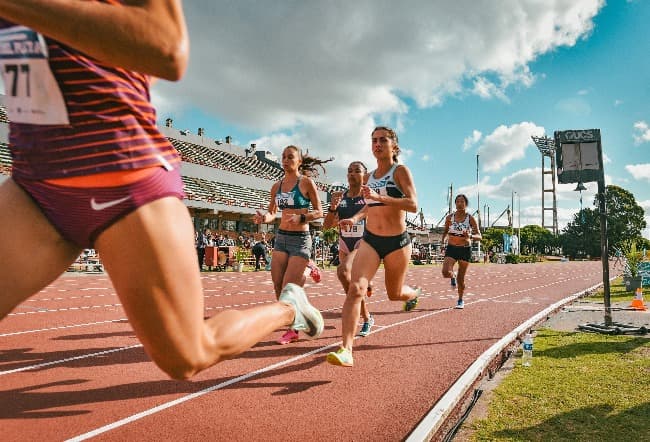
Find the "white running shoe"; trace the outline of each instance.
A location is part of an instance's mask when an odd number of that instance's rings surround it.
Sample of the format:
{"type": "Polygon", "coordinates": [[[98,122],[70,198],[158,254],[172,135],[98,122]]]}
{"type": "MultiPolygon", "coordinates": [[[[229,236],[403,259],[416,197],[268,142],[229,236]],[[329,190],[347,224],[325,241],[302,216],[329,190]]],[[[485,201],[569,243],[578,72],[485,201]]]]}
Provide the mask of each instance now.
{"type": "Polygon", "coordinates": [[[284,288],[280,294],[279,301],[288,305],[292,305],[295,310],[295,319],[290,329],[304,331],[309,337],[314,338],[320,336],[324,329],[324,321],[320,311],[311,305],[302,287],[292,283],[288,283],[284,288]]]}

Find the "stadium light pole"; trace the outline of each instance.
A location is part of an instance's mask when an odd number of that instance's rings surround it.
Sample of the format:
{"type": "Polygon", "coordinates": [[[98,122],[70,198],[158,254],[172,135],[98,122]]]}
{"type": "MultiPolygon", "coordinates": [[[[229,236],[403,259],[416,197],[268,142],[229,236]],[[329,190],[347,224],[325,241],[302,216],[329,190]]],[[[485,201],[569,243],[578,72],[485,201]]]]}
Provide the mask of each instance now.
{"type": "Polygon", "coordinates": [[[518,202],[518,251],[518,255],[521,255],[521,202],[520,193],[514,192],[517,194],[518,202]]]}
{"type": "Polygon", "coordinates": [[[479,231],[481,231],[481,222],[480,203],[480,199],[479,178],[479,154],[477,154],[476,157],[476,172],[477,194],[477,211],[478,211],[477,215],[479,226],[479,231]]]}

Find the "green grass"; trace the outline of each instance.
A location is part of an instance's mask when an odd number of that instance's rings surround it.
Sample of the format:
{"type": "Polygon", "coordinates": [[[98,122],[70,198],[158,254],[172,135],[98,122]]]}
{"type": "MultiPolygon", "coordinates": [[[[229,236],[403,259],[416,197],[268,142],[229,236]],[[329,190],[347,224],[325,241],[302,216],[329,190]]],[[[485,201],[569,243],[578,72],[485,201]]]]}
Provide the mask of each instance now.
{"type": "Polygon", "coordinates": [[[473,440],[536,441],[633,441],[650,440],[650,339],[644,337],[618,336],[571,332],[561,332],[546,329],[539,331],[535,339],[533,366],[522,367],[518,358],[512,372],[495,390],[486,419],[475,422],[473,440]]]}
{"type": "MultiPolygon", "coordinates": [[[[626,291],[623,282],[622,277],[618,277],[611,281],[610,286],[610,301],[611,303],[623,301],[631,301],[636,293],[626,291]]],[[[602,289],[592,295],[584,298],[586,300],[594,302],[600,302],[604,303],[604,294],[602,289]]],[[[650,288],[645,287],[642,289],[643,293],[644,299],[650,296],[650,288]]]]}
{"type": "MultiPolygon", "coordinates": [[[[534,340],[534,355],[532,367],[522,367],[518,357],[514,369],[495,390],[488,409],[488,418],[473,423],[473,440],[482,441],[646,441],[650,440],[650,338],[629,335],[617,336],[577,332],[563,332],[541,329],[534,340]]],[[[625,291],[620,281],[615,279],[610,291],[612,302],[630,300],[630,293],[625,291]]],[[[603,297],[602,292],[588,299],[603,297]]]]}

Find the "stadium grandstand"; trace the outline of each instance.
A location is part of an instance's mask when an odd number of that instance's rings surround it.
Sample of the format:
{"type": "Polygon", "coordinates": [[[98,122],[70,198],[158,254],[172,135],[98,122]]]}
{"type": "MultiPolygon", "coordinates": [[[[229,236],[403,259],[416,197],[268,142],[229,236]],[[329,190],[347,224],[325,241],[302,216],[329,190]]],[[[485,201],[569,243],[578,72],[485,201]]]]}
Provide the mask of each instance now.
{"type": "MultiPolygon", "coordinates": [[[[247,148],[233,144],[229,135],[223,141],[206,136],[205,131],[200,127],[194,135],[187,130],[180,130],[173,128],[173,121],[168,118],[160,129],[178,151],[182,160],[181,172],[186,194],[184,202],[190,211],[196,230],[208,228],[216,232],[221,232],[231,237],[245,232],[256,237],[263,232],[274,232],[279,222],[279,215],[273,224],[258,226],[254,224],[252,218],[257,210],[264,210],[268,207],[271,185],[283,176],[283,171],[275,156],[270,151],[258,150],[254,144],[247,148]]],[[[9,121],[4,104],[4,97],[0,94],[0,182],[11,174],[11,156],[8,146],[9,121]]],[[[319,177],[315,179],[325,211],[327,210],[331,185],[319,177]]],[[[318,230],[323,220],[312,223],[312,230],[318,230]]]]}
{"type": "MultiPolygon", "coordinates": [[[[189,209],[196,231],[208,228],[214,233],[236,238],[243,233],[252,236],[257,240],[264,233],[273,234],[279,224],[279,215],[273,223],[259,226],[252,221],[256,210],[264,210],[268,207],[271,185],[283,176],[283,171],[275,155],[252,144],[248,147],[233,144],[230,136],[221,139],[209,138],[201,127],[195,133],[174,128],[172,119],[168,118],[158,127],[178,151],[182,160],[181,172],[186,196],[184,203],[189,209]]],[[[9,122],[4,103],[4,97],[0,94],[0,183],[11,174],[11,156],[8,145],[9,122]]],[[[314,178],[322,201],[323,209],[326,215],[332,192],[345,189],[327,182],[327,176],[319,176],[314,178]]],[[[407,218],[408,230],[416,244],[432,242],[428,225],[407,218]]],[[[317,233],[322,225],[322,219],[311,223],[311,230],[317,233]]]]}

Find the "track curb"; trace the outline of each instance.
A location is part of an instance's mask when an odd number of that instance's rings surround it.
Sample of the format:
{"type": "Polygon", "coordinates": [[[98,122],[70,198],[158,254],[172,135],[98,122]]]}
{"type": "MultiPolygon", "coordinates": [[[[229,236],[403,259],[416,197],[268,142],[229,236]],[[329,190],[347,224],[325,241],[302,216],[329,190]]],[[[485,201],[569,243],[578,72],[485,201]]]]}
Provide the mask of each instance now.
{"type": "Polygon", "coordinates": [[[406,442],[435,441],[442,440],[446,429],[452,427],[448,423],[450,419],[458,414],[462,405],[471,393],[472,387],[478,384],[485,375],[492,376],[513,352],[513,347],[517,347],[516,341],[530,329],[567,304],[592,293],[604,284],[599,283],[593,286],[575,293],[553,304],[529,319],[508,333],[476,359],[469,367],[447,391],[406,438],[406,442]]]}

